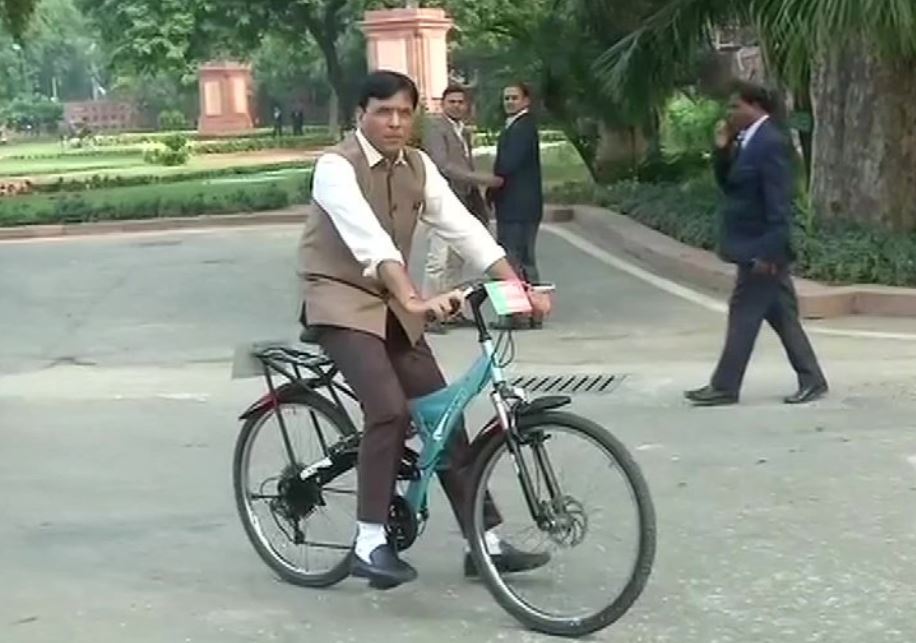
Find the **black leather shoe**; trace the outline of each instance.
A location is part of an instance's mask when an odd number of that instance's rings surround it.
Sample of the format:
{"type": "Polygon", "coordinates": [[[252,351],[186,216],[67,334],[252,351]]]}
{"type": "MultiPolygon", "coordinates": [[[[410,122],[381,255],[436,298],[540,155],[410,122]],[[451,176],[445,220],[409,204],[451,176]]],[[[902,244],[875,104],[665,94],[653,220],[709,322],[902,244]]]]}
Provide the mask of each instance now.
{"type": "MultiPolygon", "coordinates": [[[[501,553],[492,555],[491,558],[497,570],[502,573],[509,573],[529,571],[546,565],[550,559],[550,554],[546,552],[523,552],[506,543],[500,543],[501,553]]],[[[464,563],[464,572],[466,577],[478,577],[478,573],[476,565],[470,553],[466,553],[464,563]]]]}
{"type": "Polygon", "coordinates": [[[738,401],[738,394],[718,390],[709,385],[701,388],[685,392],[684,396],[696,406],[719,406],[736,404],[738,401]]]}
{"type": "Polygon", "coordinates": [[[804,386],[800,387],[798,391],[792,395],[783,399],[786,404],[794,405],[808,403],[816,400],[822,397],[828,392],[829,388],[827,384],[822,382],[817,384],[804,386]]]}
{"type": "Polygon", "coordinates": [[[388,543],[377,547],[370,554],[370,562],[366,562],[356,555],[355,551],[351,553],[351,576],[369,579],[369,586],[378,589],[390,589],[407,582],[417,579],[417,572],[412,566],[400,559],[388,543]]]}

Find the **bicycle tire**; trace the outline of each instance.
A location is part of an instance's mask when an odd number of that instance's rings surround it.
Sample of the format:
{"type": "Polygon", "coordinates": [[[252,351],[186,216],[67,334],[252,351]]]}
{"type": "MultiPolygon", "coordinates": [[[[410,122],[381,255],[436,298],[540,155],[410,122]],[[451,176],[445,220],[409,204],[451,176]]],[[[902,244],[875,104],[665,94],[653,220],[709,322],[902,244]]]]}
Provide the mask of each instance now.
{"type": "Polygon", "coordinates": [[[637,464],[623,444],[604,428],[588,419],[568,412],[546,411],[519,417],[519,431],[523,435],[545,425],[562,427],[583,433],[589,438],[601,444],[615,460],[624,474],[635,496],[640,522],[638,551],[631,576],[621,592],[608,606],[587,618],[578,617],[568,618],[546,616],[505,591],[497,573],[490,563],[483,535],[486,528],[480,521],[483,514],[477,506],[486,494],[480,489],[491,459],[500,456],[507,441],[505,432],[498,432],[482,446],[471,468],[468,514],[470,518],[471,535],[470,542],[472,557],[484,583],[499,605],[528,628],[551,635],[575,638],[587,635],[608,627],[625,614],[642,593],[650,576],[656,549],[656,525],[654,508],[647,484],[637,464]]]}
{"type": "MultiPolygon", "coordinates": [[[[281,579],[295,585],[306,587],[328,587],[346,578],[350,571],[350,558],[349,553],[343,555],[342,560],[326,572],[319,574],[306,574],[287,565],[262,542],[247,510],[243,480],[243,468],[250,441],[265,418],[277,410],[272,407],[266,407],[259,412],[247,418],[242,427],[236,442],[233,460],[233,482],[236,506],[247,537],[260,557],[281,579]]],[[[277,389],[277,394],[280,401],[278,408],[297,406],[313,409],[328,419],[342,438],[358,433],[348,417],[338,406],[326,398],[299,385],[286,385],[277,389]]]]}

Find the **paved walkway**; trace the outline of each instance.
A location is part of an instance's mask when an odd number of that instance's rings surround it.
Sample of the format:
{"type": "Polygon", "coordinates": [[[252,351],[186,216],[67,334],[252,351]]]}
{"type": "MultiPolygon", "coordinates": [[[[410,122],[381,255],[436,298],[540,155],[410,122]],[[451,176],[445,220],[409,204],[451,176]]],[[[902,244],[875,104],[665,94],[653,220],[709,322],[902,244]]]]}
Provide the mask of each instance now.
{"type": "MultiPolygon", "coordinates": [[[[461,541],[440,495],[434,499],[434,521],[409,556],[422,575],[416,583],[388,593],[366,592],[362,583],[347,581],[329,591],[302,590],[276,581],[245,540],[232,503],[230,466],[238,412],[261,392],[257,381],[229,381],[229,357],[239,341],[294,337],[295,283],[291,272],[298,232],[294,226],[0,244],[0,488],[4,489],[0,527],[0,638],[4,643],[320,641],[540,641],[546,638],[520,630],[479,585],[465,582],[460,573],[461,541]]],[[[690,410],[680,400],[681,389],[704,382],[721,343],[724,316],[580,251],[548,229],[540,243],[543,271],[559,285],[556,314],[545,331],[518,335],[518,368],[533,372],[604,371],[627,375],[612,395],[577,399],[576,409],[606,425],[632,449],[649,480],[659,519],[658,559],[648,589],[630,613],[594,640],[634,643],[910,642],[916,639],[914,533],[916,518],[916,342],[818,334],[813,337],[833,387],[831,398],[806,408],[786,409],[778,400],[795,382],[772,334],[762,336],[740,407],[690,410]]],[[[433,340],[448,373],[457,374],[469,358],[474,336],[464,331],[433,340]]],[[[912,322],[830,321],[831,329],[914,331],[912,322]]],[[[472,412],[470,425],[480,424],[485,406],[472,412]]]]}

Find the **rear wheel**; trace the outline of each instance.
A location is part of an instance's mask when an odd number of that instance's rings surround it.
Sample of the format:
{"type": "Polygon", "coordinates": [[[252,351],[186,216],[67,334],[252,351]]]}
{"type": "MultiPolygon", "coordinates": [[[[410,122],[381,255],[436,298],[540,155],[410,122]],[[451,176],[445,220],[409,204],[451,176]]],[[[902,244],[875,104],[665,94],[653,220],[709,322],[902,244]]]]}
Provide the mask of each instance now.
{"type": "Polygon", "coordinates": [[[656,532],[654,509],[646,483],[638,467],[624,446],[600,426],[576,415],[559,412],[545,412],[519,417],[519,441],[510,445],[504,432],[484,443],[471,472],[471,549],[478,572],[499,604],[527,627],[553,635],[578,637],[603,629],[619,619],[637,599],[648,580],[655,554],[656,532]],[[516,574],[500,571],[498,556],[489,555],[485,545],[484,502],[489,488],[503,519],[498,529],[499,537],[519,549],[550,554],[550,562],[538,569],[516,574]],[[530,496],[523,492],[522,477],[530,481],[530,496]]]}
{"type": "Polygon", "coordinates": [[[278,391],[281,402],[274,408],[269,407],[246,420],[237,439],[233,467],[236,504],[247,536],[261,559],[284,580],[301,586],[322,587],[339,582],[349,574],[349,554],[355,532],[356,486],[355,462],[359,436],[348,417],[330,401],[310,390],[298,386],[293,390],[278,391]],[[286,441],[277,418],[282,415],[286,429],[286,441]]]}

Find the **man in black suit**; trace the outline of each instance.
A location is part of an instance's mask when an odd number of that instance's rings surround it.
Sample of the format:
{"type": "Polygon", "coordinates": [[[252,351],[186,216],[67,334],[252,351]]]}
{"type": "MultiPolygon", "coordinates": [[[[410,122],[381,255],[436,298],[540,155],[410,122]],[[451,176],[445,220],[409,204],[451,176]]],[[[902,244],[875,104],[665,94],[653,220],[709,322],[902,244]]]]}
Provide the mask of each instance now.
{"type": "MultiPolygon", "coordinates": [[[[508,118],[498,140],[494,174],[503,180],[502,186],[489,192],[495,206],[498,242],[505,250],[510,261],[518,274],[529,283],[539,283],[539,275],[535,252],[537,234],[543,213],[543,200],[538,130],[535,120],[530,113],[531,95],[529,88],[522,82],[505,87],[503,94],[504,108],[508,118]]],[[[532,317],[527,319],[518,318],[500,321],[497,328],[541,328],[541,319],[532,317]]]]}
{"type": "Polygon", "coordinates": [[[787,404],[806,403],[822,397],[829,388],[809,341],[799,321],[797,300],[788,267],[794,257],[790,244],[793,183],[788,139],[771,119],[776,102],[771,92],[761,87],[741,83],[732,97],[728,120],[717,130],[714,163],[715,177],[726,197],[722,208],[723,226],[720,252],[724,259],[737,265],[737,280],[730,300],[726,344],[709,385],[685,394],[694,404],[708,406],[736,403],[747,365],[762,322],[766,320],[777,334],[798,377],[799,391],[784,399],[787,404]]]}

